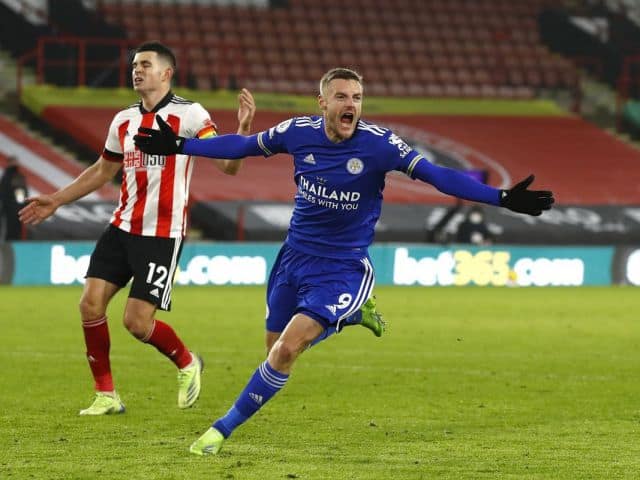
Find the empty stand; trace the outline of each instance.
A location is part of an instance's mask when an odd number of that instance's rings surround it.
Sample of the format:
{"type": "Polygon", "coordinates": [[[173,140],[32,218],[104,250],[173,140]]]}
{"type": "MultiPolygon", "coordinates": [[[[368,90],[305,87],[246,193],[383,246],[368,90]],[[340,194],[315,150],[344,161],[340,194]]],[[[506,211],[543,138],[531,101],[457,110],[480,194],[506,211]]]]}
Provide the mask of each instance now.
{"type": "Polygon", "coordinates": [[[222,54],[206,57],[210,68],[194,63],[191,57],[179,60],[189,71],[194,85],[199,88],[232,87],[244,84],[256,89],[283,92],[305,92],[309,83],[318,81],[317,70],[340,65],[358,68],[367,79],[367,91],[375,95],[494,97],[529,98],[542,88],[557,89],[576,89],[579,76],[574,65],[545,48],[538,33],[537,16],[541,9],[556,3],[550,0],[513,1],[509,0],[398,0],[391,3],[381,0],[324,0],[320,8],[316,0],[290,0],[287,8],[268,9],[263,7],[181,2],[145,2],[133,0],[103,0],[98,4],[107,20],[125,26],[130,39],[138,41],[155,38],[186,51],[214,51],[222,54]]]}
{"type": "MultiPolygon", "coordinates": [[[[0,168],[4,167],[6,157],[10,155],[16,156],[26,177],[31,193],[37,193],[50,194],[74,180],[86,167],[53,149],[50,145],[42,141],[16,124],[7,117],[0,115],[0,168]]],[[[86,197],[90,200],[113,200],[117,198],[118,192],[113,186],[107,185],[96,192],[86,197]]]]}

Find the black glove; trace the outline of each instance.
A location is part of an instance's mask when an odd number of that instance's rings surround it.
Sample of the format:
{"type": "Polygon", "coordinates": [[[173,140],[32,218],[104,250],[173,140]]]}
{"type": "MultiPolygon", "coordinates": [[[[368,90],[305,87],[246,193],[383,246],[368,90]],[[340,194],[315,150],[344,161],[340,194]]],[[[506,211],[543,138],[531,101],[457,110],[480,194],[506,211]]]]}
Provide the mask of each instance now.
{"type": "Polygon", "coordinates": [[[156,116],[156,120],[160,129],[158,130],[142,127],[138,129],[138,134],[133,137],[136,146],[142,151],[147,154],[170,155],[182,153],[185,138],[176,135],[172,129],[160,116],[156,116]]]}
{"type": "Polygon", "coordinates": [[[549,210],[554,202],[553,193],[549,191],[527,190],[528,186],[534,181],[534,175],[529,176],[508,190],[501,190],[500,206],[507,208],[515,212],[537,216],[541,215],[543,210],[549,210]]]}

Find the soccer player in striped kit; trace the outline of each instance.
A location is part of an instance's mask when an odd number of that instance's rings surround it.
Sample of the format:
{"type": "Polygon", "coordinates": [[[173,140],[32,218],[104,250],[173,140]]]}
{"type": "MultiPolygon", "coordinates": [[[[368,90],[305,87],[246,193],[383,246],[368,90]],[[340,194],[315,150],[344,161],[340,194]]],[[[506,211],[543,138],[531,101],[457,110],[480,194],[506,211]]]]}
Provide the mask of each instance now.
{"type": "Polygon", "coordinates": [[[380,215],[386,173],[396,170],[433,185],[444,193],[469,200],[500,206],[522,213],[537,215],[550,208],[554,201],[551,191],[528,191],[533,175],[508,190],[500,190],[481,183],[460,172],[434,165],[389,130],[361,120],[363,90],[362,77],[351,69],[337,68],[327,72],[320,81],[319,106],[323,116],[291,118],[270,129],[251,136],[228,135],[206,140],[182,139],[166,124],[159,122],[160,131],[142,127],[134,140],[144,152],[159,154],[184,153],[231,159],[258,155],[269,156],[279,152],[293,155],[294,176],[297,187],[294,210],[286,240],[272,269],[267,289],[267,337],[271,344],[266,360],[260,364],[231,408],[191,445],[190,451],[199,455],[216,454],[235,429],[253,415],[286,384],[294,362],[305,349],[332,330],[339,330],[368,301],[374,285],[374,272],[367,250],[374,238],[374,227],[380,215]]]}
{"type": "MultiPolygon", "coordinates": [[[[123,172],[119,203],[106,229],[98,241],[90,260],[80,306],[87,358],[95,383],[95,397],[91,406],[80,411],[80,415],[100,415],[124,412],[125,407],[115,389],[110,364],[110,341],[106,311],[113,296],[133,278],[124,313],[123,323],[130,333],[142,342],[152,345],[175,364],[178,370],[178,406],[183,409],[192,406],[199,396],[203,363],[201,358],[186,347],[171,326],[154,318],[156,310],[170,310],[172,285],[186,230],[187,203],[194,158],[189,155],[146,155],[135,146],[133,137],[140,127],[151,127],[161,115],[180,136],[203,139],[216,136],[216,127],[208,113],[201,105],[174,95],[171,90],[171,81],[176,68],[175,56],[169,48],[157,42],[148,42],[137,47],[132,63],[132,85],[141,100],[116,114],[110,126],[102,156],[69,185],[52,194],[31,198],[19,214],[24,224],[37,224],[53,214],[59,206],[72,202],[94,191],[112,179],[122,167],[123,172]]],[[[255,109],[254,99],[248,90],[239,93],[238,134],[249,135],[255,109]]],[[[234,175],[241,165],[231,160],[213,160],[221,171],[234,175]]]]}

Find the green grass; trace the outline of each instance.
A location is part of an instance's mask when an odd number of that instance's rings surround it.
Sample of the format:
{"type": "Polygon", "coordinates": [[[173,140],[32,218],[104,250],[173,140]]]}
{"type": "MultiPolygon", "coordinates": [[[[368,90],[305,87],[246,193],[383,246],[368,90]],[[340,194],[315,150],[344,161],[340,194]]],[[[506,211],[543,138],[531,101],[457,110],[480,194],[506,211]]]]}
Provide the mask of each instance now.
{"type": "Polygon", "coordinates": [[[118,296],[110,311],[113,368],[117,387],[128,408],[126,415],[95,418],[77,417],[77,411],[91,403],[92,389],[76,307],[80,292],[78,288],[4,288],[0,288],[2,347],[0,351],[0,479],[82,479],[105,478],[150,479],[432,479],[570,479],[637,478],[640,471],[640,335],[638,290],[633,288],[531,289],[378,288],[378,304],[391,325],[381,340],[358,326],[303,354],[285,390],[231,437],[219,456],[201,458],[188,454],[187,447],[229,406],[263,357],[263,288],[176,288],[173,313],[159,316],[170,321],[191,347],[201,352],[207,362],[201,399],[195,408],[183,412],[176,408],[175,368],[150,346],[139,344],[120,327],[124,295],[118,296]]]}
{"type": "MultiPolygon", "coordinates": [[[[381,114],[465,115],[551,116],[569,115],[551,100],[540,99],[522,100],[500,99],[432,98],[397,97],[366,97],[365,108],[366,115],[381,114]]],[[[121,108],[138,100],[137,93],[130,88],[116,88],[58,87],[50,85],[31,85],[24,88],[20,102],[38,116],[46,106],[52,105],[121,108]]],[[[318,106],[316,97],[312,95],[294,95],[257,92],[254,94],[259,111],[279,111],[309,114],[318,113],[318,106]]],[[[237,110],[237,92],[226,90],[204,91],[177,88],[173,89],[177,94],[198,102],[204,106],[216,110],[237,110]]]]}

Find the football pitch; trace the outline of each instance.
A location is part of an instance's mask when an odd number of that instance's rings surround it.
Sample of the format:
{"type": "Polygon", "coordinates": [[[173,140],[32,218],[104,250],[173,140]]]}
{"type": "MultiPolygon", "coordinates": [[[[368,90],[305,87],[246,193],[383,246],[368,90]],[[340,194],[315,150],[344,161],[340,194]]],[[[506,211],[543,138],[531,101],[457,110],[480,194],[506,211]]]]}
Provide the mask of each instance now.
{"type": "Polygon", "coordinates": [[[378,304],[390,327],[380,340],[361,327],[353,327],[302,354],[285,389],[227,441],[218,457],[198,457],[188,453],[188,447],[219,415],[224,414],[264,356],[264,287],[176,287],[173,312],[157,315],[173,325],[189,347],[201,353],[206,361],[201,398],[194,408],[182,411],[177,408],[176,370],[153,348],[135,341],[120,325],[125,294],[117,296],[109,311],[113,376],[128,411],[123,415],[81,418],[76,414],[92,402],[92,382],[86,362],[77,306],[81,290],[77,287],[0,287],[0,479],[320,479],[566,479],[639,478],[640,464],[640,290],[631,288],[377,288],[378,304]]]}

